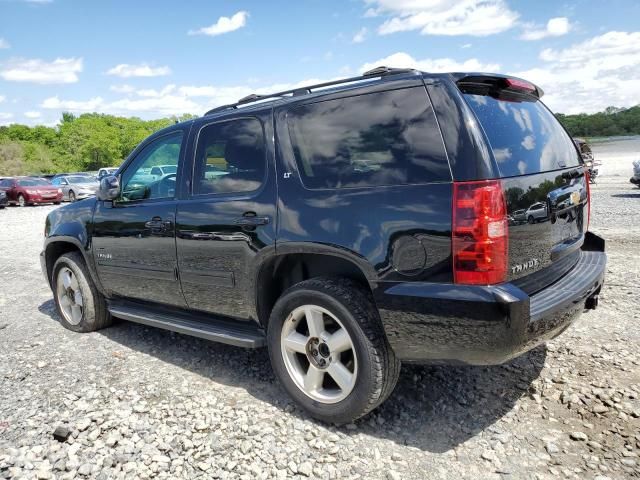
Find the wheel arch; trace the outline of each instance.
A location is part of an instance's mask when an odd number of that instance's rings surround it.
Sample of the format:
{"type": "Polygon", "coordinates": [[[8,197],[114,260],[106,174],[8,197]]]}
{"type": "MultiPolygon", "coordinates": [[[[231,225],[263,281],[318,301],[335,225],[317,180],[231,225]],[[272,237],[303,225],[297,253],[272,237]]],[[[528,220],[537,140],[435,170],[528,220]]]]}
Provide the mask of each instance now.
{"type": "Polygon", "coordinates": [[[276,254],[268,258],[259,266],[255,279],[255,306],[257,318],[260,325],[266,327],[271,311],[277,300],[286,289],[295,284],[311,278],[333,276],[350,278],[360,284],[369,291],[372,291],[371,283],[377,276],[373,267],[362,257],[348,250],[327,245],[309,244],[286,244],[278,245],[276,254]]]}
{"type": "Polygon", "coordinates": [[[52,274],[55,263],[60,256],[70,252],[79,252],[82,256],[96,286],[100,292],[104,294],[104,290],[98,277],[95,267],[82,243],[78,239],[71,236],[55,236],[47,239],[44,248],[44,255],[47,277],[50,287],[52,282],[52,274]]]}

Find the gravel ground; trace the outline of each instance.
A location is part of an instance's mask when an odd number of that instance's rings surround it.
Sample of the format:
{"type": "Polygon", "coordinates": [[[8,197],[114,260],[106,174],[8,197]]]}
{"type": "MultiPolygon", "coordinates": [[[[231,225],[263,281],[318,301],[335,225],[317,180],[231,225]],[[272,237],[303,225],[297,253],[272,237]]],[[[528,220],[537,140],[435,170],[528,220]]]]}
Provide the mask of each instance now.
{"type": "Polygon", "coordinates": [[[640,191],[629,185],[630,163],[625,161],[618,170],[610,167],[593,189],[593,231],[606,236],[609,259],[608,275],[598,311],[588,313],[558,339],[503,366],[483,368],[405,366],[396,391],[380,409],[354,424],[339,428],[314,423],[292,404],[274,379],[265,351],[246,351],[121,321],[101,332],[80,335],[59,326],[50,293],[41,275],[38,262],[44,218],[53,207],[10,208],[0,211],[0,436],[0,478],[284,478],[289,477],[387,479],[409,478],[540,479],[552,478],[609,479],[640,477],[640,314],[636,303],[640,289],[640,191]],[[54,440],[52,433],[57,426],[66,426],[72,434],[64,444],[54,440]]]}

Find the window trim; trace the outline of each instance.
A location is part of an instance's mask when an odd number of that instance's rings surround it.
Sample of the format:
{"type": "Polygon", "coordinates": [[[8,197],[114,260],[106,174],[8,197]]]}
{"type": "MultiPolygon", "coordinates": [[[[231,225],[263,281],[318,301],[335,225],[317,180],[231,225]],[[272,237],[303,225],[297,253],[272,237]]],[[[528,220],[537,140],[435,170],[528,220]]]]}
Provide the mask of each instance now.
{"type": "Polygon", "coordinates": [[[268,155],[268,145],[264,123],[258,116],[250,115],[220,119],[214,120],[201,125],[194,137],[193,154],[191,160],[191,176],[190,187],[187,193],[187,198],[193,200],[211,198],[237,197],[242,196],[250,198],[259,194],[266,186],[268,179],[269,168],[268,155]],[[210,126],[233,122],[239,120],[255,120],[259,122],[262,131],[262,135],[264,151],[264,172],[261,184],[257,189],[247,191],[233,192],[207,193],[194,193],[197,156],[201,133],[206,128],[210,126]]]}
{"type": "Polygon", "coordinates": [[[337,98],[332,98],[308,101],[295,104],[286,109],[284,118],[289,143],[290,153],[293,157],[293,163],[296,168],[296,173],[301,184],[304,189],[310,191],[329,191],[358,190],[376,188],[392,188],[439,184],[449,184],[453,182],[453,177],[451,165],[438,118],[426,86],[424,84],[420,85],[405,86],[398,88],[391,88],[369,92],[361,92],[356,94],[341,96],[337,98]],[[394,91],[420,89],[424,93],[427,105],[429,106],[434,117],[438,135],[441,141],[442,151],[446,162],[449,178],[445,180],[437,180],[429,182],[425,182],[394,184],[367,185],[338,187],[328,187],[312,188],[306,184],[301,173],[301,166],[298,157],[295,153],[296,148],[291,129],[290,115],[294,110],[311,105],[339,100],[346,100],[363,96],[368,95],[382,94],[394,91]]]}
{"type": "Polygon", "coordinates": [[[181,165],[184,161],[186,144],[189,134],[183,128],[172,130],[152,138],[148,138],[136,148],[133,155],[128,159],[123,169],[118,173],[118,177],[121,184],[121,196],[123,187],[122,182],[123,175],[132,165],[145,150],[147,147],[160,140],[173,135],[180,134],[181,136],[180,149],[178,159],[176,178],[176,191],[173,197],[167,197],[144,199],[140,199],[129,201],[121,201],[120,198],[113,200],[113,206],[119,208],[133,206],[150,203],[165,202],[169,202],[178,200],[179,191],[179,187],[181,179],[181,165]]]}

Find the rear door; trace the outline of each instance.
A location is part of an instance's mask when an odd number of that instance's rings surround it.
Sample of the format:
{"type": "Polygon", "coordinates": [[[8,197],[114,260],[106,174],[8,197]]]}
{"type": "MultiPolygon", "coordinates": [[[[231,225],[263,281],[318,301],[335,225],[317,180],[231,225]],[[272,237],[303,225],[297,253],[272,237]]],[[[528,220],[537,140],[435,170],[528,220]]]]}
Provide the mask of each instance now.
{"type": "Polygon", "coordinates": [[[252,297],[255,291],[254,272],[257,257],[273,250],[275,245],[276,193],[275,169],[273,159],[273,148],[268,148],[268,139],[272,137],[271,115],[263,115],[202,122],[194,126],[195,147],[189,157],[193,160],[188,198],[179,203],[177,213],[177,249],[179,272],[183,291],[189,308],[237,318],[252,317],[252,297]]]}
{"type": "Polygon", "coordinates": [[[500,88],[500,84],[491,86],[467,84],[461,86],[466,102],[472,109],[486,137],[495,160],[498,174],[502,179],[509,217],[509,264],[508,279],[513,280],[530,294],[554,281],[576,263],[588,224],[588,183],[579,154],[572,140],[554,116],[536,96],[530,93],[500,88]]]}

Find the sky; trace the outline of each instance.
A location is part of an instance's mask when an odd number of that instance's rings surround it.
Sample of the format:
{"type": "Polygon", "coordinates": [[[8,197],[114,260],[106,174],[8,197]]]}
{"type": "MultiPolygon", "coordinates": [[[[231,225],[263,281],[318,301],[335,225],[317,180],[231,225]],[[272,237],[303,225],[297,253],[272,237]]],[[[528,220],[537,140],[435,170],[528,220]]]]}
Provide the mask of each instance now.
{"type": "Polygon", "coordinates": [[[564,113],[593,113],[609,106],[630,107],[640,103],[640,0],[535,0],[298,0],[294,1],[202,0],[183,1],[145,0],[0,0],[0,125],[13,123],[55,125],[65,110],[76,113],[97,112],[150,119],[185,113],[200,114],[218,105],[233,102],[251,93],[266,93],[320,81],[355,75],[378,65],[416,68],[427,71],[479,71],[512,74],[534,82],[546,92],[543,101],[554,111],[564,113]]]}

